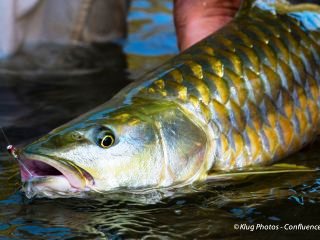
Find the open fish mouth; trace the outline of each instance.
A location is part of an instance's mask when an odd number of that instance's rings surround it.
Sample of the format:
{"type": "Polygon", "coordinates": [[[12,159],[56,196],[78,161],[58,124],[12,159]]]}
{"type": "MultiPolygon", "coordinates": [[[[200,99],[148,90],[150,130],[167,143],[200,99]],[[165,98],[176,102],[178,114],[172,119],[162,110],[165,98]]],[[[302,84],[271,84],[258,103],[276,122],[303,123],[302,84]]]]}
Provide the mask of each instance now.
{"type": "Polygon", "coordinates": [[[25,192],[27,197],[31,198],[35,196],[40,197],[69,197],[83,195],[94,187],[94,179],[88,172],[69,161],[62,159],[58,159],[43,155],[35,154],[25,153],[20,156],[20,167],[21,177],[23,184],[22,190],[25,192]]]}

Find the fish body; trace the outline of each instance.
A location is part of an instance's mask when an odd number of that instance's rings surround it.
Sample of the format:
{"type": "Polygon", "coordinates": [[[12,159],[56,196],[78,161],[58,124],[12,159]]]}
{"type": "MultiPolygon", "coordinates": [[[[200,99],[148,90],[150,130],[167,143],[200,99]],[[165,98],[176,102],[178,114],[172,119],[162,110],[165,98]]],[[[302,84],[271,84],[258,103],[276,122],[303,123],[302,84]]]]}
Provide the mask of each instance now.
{"type": "Polygon", "coordinates": [[[156,70],[128,86],[109,101],[96,109],[54,130],[42,138],[24,148],[21,155],[32,176],[28,176],[22,168],[22,180],[31,184],[28,189],[36,194],[51,196],[58,192],[62,195],[67,195],[88,190],[106,191],[121,188],[153,188],[185,185],[193,182],[206,180],[214,171],[235,171],[254,166],[268,165],[300,149],[315,138],[319,130],[320,92],[320,6],[313,4],[291,4],[285,1],[271,0],[243,1],[242,7],[235,19],[220,30],[180,54],[156,70]]]}

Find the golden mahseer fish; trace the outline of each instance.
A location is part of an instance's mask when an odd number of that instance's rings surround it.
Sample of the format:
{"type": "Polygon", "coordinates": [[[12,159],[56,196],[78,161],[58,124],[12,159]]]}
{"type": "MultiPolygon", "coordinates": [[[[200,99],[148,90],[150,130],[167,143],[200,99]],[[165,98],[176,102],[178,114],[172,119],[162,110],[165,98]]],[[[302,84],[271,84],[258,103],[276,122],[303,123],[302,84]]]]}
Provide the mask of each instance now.
{"type": "Polygon", "coordinates": [[[179,187],[198,182],[205,181],[219,172],[239,172],[257,167],[264,168],[298,150],[316,138],[319,128],[320,94],[320,6],[309,1],[263,0],[243,1],[241,8],[234,19],[223,28],[175,57],[155,70],[129,85],[103,105],[56,129],[17,152],[21,168],[21,173],[24,189],[28,196],[78,196],[91,191],[107,192],[119,189],[140,190],[179,187]]]}

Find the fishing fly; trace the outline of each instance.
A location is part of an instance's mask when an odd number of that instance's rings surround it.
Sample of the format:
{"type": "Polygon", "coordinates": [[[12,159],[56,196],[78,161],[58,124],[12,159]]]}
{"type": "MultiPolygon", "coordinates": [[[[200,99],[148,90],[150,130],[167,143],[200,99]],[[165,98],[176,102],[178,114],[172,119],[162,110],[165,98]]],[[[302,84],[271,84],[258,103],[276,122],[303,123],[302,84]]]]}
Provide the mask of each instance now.
{"type": "Polygon", "coordinates": [[[16,148],[11,144],[7,136],[4,131],[4,130],[0,125],[0,129],[3,136],[7,144],[8,144],[6,148],[9,154],[18,162],[21,167],[23,167],[27,174],[31,177],[33,177],[33,175],[28,168],[19,157],[19,155],[16,148]]]}

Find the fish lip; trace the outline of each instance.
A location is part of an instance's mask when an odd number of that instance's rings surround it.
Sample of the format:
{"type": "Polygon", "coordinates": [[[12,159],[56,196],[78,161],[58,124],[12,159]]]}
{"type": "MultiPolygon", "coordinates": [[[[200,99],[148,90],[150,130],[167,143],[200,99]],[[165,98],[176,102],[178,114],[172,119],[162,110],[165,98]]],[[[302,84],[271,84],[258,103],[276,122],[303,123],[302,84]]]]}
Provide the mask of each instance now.
{"type": "MultiPolygon", "coordinates": [[[[69,183],[73,190],[82,191],[86,191],[90,189],[95,185],[94,179],[91,174],[86,171],[78,166],[67,160],[55,157],[54,158],[44,154],[25,152],[23,152],[19,157],[24,164],[30,161],[34,161],[43,163],[59,171],[66,179],[69,183]]],[[[29,178],[25,178],[22,176],[22,182],[30,182],[33,178],[31,175],[29,178]]],[[[34,177],[39,178],[52,177],[49,175],[39,176],[39,175],[34,177]]],[[[22,166],[20,166],[21,170],[21,175],[24,170],[22,166]]]]}

